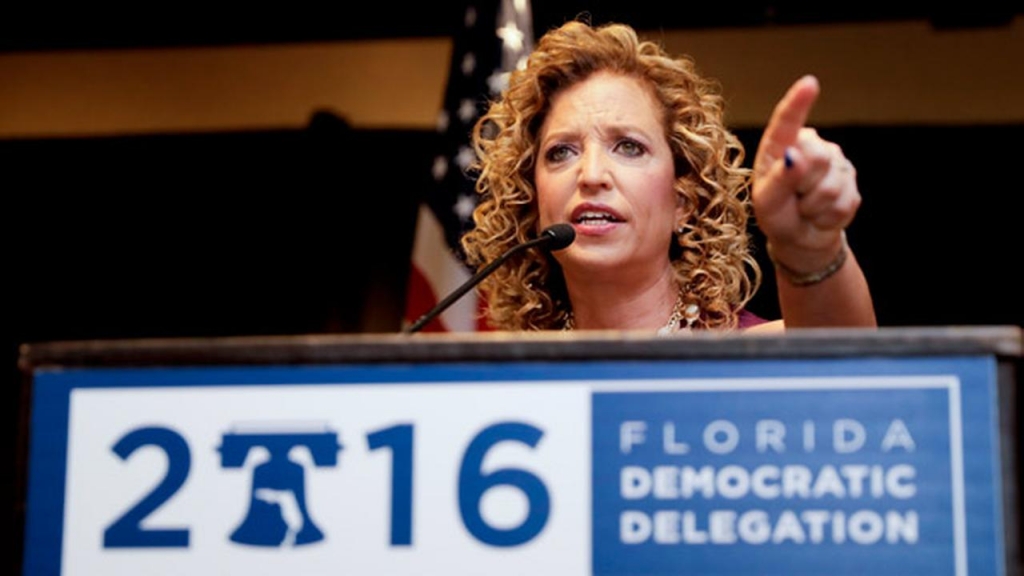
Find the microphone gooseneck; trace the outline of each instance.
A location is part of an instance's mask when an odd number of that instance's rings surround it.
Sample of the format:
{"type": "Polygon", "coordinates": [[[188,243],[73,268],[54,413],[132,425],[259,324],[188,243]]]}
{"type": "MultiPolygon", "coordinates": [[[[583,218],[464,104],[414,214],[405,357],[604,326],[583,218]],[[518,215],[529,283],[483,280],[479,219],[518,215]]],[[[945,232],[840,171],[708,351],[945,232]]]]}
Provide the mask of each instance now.
{"type": "Polygon", "coordinates": [[[404,330],[405,333],[414,333],[418,331],[496,269],[512,255],[528,248],[540,245],[550,251],[563,249],[569,246],[575,239],[575,230],[569,223],[559,223],[546,228],[534,239],[515,245],[489,264],[480,270],[433,308],[404,330]]]}

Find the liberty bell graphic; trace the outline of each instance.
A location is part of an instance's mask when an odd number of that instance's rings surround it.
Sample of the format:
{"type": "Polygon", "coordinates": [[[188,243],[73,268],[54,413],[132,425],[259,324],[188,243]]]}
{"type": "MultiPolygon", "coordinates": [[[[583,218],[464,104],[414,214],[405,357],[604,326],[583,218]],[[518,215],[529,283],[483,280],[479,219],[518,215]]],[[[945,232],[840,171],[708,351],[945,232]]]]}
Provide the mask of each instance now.
{"type": "Polygon", "coordinates": [[[230,541],[254,546],[287,547],[308,544],[324,539],[324,534],[312,521],[307,508],[305,494],[305,467],[294,459],[297,450],[306,449],[317,467],[336,467],[338,460],[338,454],[343,447],[338,440],[338,434],[325,428],[320,431],[261,431],[257,429],[244,431],[234,430],[223,435],[221,445],[218,449],[221,455],[221,465],[226,468],[242,468],[250,458],[250,452],[254,449],[269,455],[253,467],[249,508],[246,517],[230,536],[230,541]]]}

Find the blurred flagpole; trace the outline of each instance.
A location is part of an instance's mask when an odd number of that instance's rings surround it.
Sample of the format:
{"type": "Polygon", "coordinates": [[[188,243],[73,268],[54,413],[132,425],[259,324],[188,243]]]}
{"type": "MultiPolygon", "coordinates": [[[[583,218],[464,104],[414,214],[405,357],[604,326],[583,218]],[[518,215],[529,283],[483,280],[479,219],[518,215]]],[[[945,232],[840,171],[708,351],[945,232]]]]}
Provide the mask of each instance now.
{"type": "MultiPolygon", "coordinates": [[[[469,0],[464,7],[461,23],[453,39],[453,50],[443,107],[439,114],[437,128],[441,138],[441,151],[434,161],[432,171],[435,186],[422,201],[418,213],[404,318],[407,327],[471,277],[472,272],[463,261],[458,240],[472,225],[472,213],[477,201],[473,177],[465,172],[475,157],[470,142],[472,126],[486,109],[487,103],[507,85],[508,74],[518,66],[523,66],[533,46],[532,14],[528,0],[469,0]]],[[[475,292],[469,292],[421,330],[425,332],[464,332],[488,329],[480,316],[483,304],[475,292]]]]}

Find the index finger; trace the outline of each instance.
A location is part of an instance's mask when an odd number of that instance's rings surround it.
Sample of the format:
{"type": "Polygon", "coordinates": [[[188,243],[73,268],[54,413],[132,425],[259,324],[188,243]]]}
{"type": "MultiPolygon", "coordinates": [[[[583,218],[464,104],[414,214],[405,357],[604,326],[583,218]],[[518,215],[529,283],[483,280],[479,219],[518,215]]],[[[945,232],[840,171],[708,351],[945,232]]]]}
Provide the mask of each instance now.
{"type": "Polygon", "coordinates": [[[759,144],[757,157],[761,164],[760,170],[768,169],[771,163],[782,156],[786,148],[796,142],[799,132],[805,125],[811,109],[820,91],[818,80],[812,75],[806,75],[795,82],[776,105],[759,144]]]}

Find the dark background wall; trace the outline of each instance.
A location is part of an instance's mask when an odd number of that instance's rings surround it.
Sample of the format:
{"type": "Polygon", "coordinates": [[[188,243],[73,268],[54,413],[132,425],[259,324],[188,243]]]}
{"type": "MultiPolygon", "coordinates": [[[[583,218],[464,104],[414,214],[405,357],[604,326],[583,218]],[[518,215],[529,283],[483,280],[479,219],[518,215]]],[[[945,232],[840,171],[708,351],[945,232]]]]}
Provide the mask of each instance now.
{"type": "MultiPolygon", "coordinates": [[[[302,128],[89,136],[0,138],[0,170],[9,261],[4,300],[8,330],[4,342],[6,420],[2,459],[17,462],[21,375],[15,366],[19,343],[72,339],[396,331],[399,327],[417,204],[429,186],[429,169],[437,142],[431,130],[352,128],[345,117],[318,111],[302,128]]],[[[1023,325],[1020,235],[1024,125],[1018,119],[994,124],[831,125],[819,131],[840,144],[857,166],[864,204],[848,236],[871,285],[882,326],[1023,325]]],[[[387,18],[380,5],[361,16],[291,14],[230,25],[229,19],[185,17],[158,25],[145,18],[127,24],[90,12],[85,22],[66,12],[61,19],[16,12],[0,23],[0,52],[14,54],[34,51],[293,42],[448,35],[458,6],[429,7],[408,6],[402,19],[387,18]]],[[[919,13],[897,7],[793,9],[780,4],[666,13],[652,2],[535,3],[535,30],[541,30],[587,9],[599,20],[620,20],[651,29],[794,26],[814,23],[927,19],[939,28],[1002,26],[1014,15],[1004,10],[919,13]]],[[[764,258],[762,238],[752,229],[767,278],[751,309],[770,318],[778,315],[771,271],[764,258]]],[[[11,473],[1,483],[18,534],[21,502],[14,500],[17,473],[11,473]]],[[[737,132],[752,154],[760,131],[744,127],[737,132]]],[[[6,558],[20,558],[20,540],[6,558]]],[[[1020,62],[1024,54],[1009,55],[1008,62],[1020,62]]]]}

